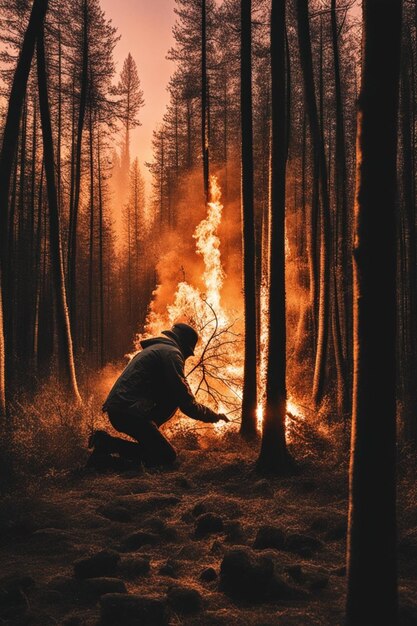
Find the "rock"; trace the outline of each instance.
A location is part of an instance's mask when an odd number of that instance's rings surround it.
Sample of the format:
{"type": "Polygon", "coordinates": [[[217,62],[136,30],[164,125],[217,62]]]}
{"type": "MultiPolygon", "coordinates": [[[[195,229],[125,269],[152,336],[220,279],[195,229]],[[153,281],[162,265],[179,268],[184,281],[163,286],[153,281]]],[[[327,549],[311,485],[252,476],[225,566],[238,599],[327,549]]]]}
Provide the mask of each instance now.
{"type": "Polygon", "coordinates": [[[121,542],[121,550],[126,551],[134,551],[146,545],[154,545],[158,543],[158,536],[155,534],[142,531],[137,531],[125,537],[121,542]]]}
{"type": "Polygon", "coordinates": [[[221,564],[219,590],[224,592],[234,599],[250,602],[257,602],[267,600],[285,600],[304,599],[307,593],[290,585],[275,571],[274,563],[271,558],[260,556],[248,549],[239,548],[230,551],[225,555],[221,564]]]}
{"type": "Polygon", "coordinates": [[[180,547],[176,555],[177,559],[188,560],[192,560],[190,561],[198,560],[201,556],[199,547],[192,543],[188,543],[180,547]]]}
{"type": "Polygon", "coordinates": [[[198,517],[202,515],[207,512],[207,510],[203,502],[200,502],[194,506],[192,510],[192,514],[194,517],[198,517]]]}
{"type": "Polygon", "coordinates": [[[132,557],[124,558],[121,562],[118,568],[120,572],[125,578],[130,579],[145,575],[150,572],[150,561],[149,557],[143,557],[132,557]]]}
{"type": "Polygon", "coordinates": [[[132,520],[132,516],[131,512],[125,507],[121,505],[113,504],[107,504],[109,505],[102,506],[97,509],[97,512],[102,516],[112,521],[125,523],[132,520]]]}
{"type": "Polygon", "coordinates": [[[128,593],[124,582],[120,579],[109,577],[101,577],[99,578],[90,578],[85,580],[82,589],[86,595],[96,600],[104,594],[115,593],[128,593]]]}
{"type": "Polygon", "coordinates": [[[167,596],[169,604],[174,611],[184,615],[199,612],[202,608],[202,599],[200,593],[195,589],[191,587],[179,586],[173,586],[168,592],[167,596]]]}
{"type": "Polygon", "coordinates": [[[200,575],[200,579],[204,582],[211,582],[217,579],[217,574],[216,570],[212,567],[208,567],[203,570],[200,575]]]}
{"type": "Polygon", "coordinates": [[[225,539],[228,543],[235,544],[244,544],[246,540],[244,531],[240,522],[235,520],[228,522],[224,525],[226,536],[225,534],[225,539]]]}
{"type": "Polygon", "coordinates": [[[112,550],[104,550],[89,557],[79,559],[74,562],[74,573],[75,577],[81,579],[103,577],[113,576],[116,572],[118,564],[120,560],[120,555],[116,552],[112,550]]]}
{"type": "Polygon", "coordinates": [[[296,553],[302,556],[310,556],[314,552],[321,549],[323,547],[323,543],[318,539],[312,536],[295,533],[296,534],[291,534],[286,537],[284,547],[285,550],[296,553]]]}
{"type": "Polygon", "coordinates": [[[161,599],[135,594],[121,594],[113,593],[102,596],[100,600],[100,609],[101,623],[105,626],[138,626],[168,626],[169,620],[165,602],[161,599]]]}
{"type": "Polygon", "coordinates": [[[260,527],[257,533],[253,546],[254,548],[259,550],[271,548],[282,550],[284,546],[285,540],[285,535],[284,531],[280,528],[275,526],[266,525],[260,527]]]}
{"type": "Polygon", "coordinates": [[[190,482],[187,478],[183,476],[179,476],[178,478],[177,476],[176,482],[179,487],[185,490],[189,490],[192,488],[192,484],[190,482]]]}
{"type": "Polygon", "coordinates": [[[295,582],[306,587],[311,591],[316,592],[321,590],[327,586],[329,582],[329,576],[324,572],[317,568],[304,568],[300,565],[292,565],[286,568],[286,571],[295,582]]]}
{"type": "Polygon", "coordinates": [[[172,559],[168,559],[165,564],[162,565],[159,570],[159,574],[170,577],[175,578],[177,577],[178,565],[178,563],[172,559]]]}
{"type": "Polygon", "coordinates": [[[211,534],[222,532],[224,528],[223,522],[222,518],[218,515],[211,513],[204,513],[198,517],[195,526],[195,536],[198,538],[202,538],[211,534]]]}
{"type": "Polygon", "coordinates": [[[221,564],[220,573],[220,582],[219,589],[232,597],[236,599],[252,601],[257,601],[266,597],[270,589],[274,579],[274,566],[272,560],[264,557],[259,557],[247,549],[240,548],[231,550],[225,554],[221,564]]]}

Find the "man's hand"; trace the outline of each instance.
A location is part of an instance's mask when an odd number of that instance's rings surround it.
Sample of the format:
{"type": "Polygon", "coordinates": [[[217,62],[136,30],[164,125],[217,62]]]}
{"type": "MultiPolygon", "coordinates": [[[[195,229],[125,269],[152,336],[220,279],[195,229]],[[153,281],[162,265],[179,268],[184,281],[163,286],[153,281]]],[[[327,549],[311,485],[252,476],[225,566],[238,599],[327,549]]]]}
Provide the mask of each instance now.
{"type": "Polygon", "coordinates": [[[230,421],[228,417],[224,414],[221,413],[217,415],[217,419],[216,422],[223,421],[227,423],[231,422],[230,421]]]}

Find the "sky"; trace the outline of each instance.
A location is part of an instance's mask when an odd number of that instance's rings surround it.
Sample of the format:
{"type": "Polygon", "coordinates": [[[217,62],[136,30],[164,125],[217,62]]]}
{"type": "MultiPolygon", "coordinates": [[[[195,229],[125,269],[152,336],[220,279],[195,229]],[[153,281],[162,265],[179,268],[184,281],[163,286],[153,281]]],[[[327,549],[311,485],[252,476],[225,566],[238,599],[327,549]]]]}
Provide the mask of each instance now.
{"type": "Polygon", "coordinates": [[[170,77],[174,70],[174,64],[166,59],[166,55],[173,42],[172,29],[175,21],[174,0],[101,0],[101,4],[107,16],[118,29],[118,33],[121,37],[115,50],[116,72],[119,74],[126,56],[131,53],[137,65],[145,100],[145,105],[140,114],[142,125],[131,133],[131,158],[138,157],[144,174],[148,191],[151,180],[149,172],[144,163],[152,160],[152,132],[162,120],[168,100],[168,94],[166,90],[170,77]]]}

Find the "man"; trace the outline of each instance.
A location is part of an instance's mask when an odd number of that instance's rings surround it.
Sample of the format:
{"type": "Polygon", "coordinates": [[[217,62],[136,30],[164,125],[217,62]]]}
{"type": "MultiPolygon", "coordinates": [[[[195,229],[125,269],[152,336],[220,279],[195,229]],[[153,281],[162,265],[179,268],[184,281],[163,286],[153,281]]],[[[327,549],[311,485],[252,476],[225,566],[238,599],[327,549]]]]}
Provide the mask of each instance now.
{"type": "Polygon", "coordinates": [[[228,422],[228,418],[197,402],[186,380],[184,372],[185,359],[193,355],[199,337],[196,331],[189,325],[177,322],[170,330],[162,331],[164,336],[148,339],[141,342],[142,350],[133,357],[113,386],[103,406],[103,411],[107,412],[111,424],[118,431],[135,439],[139,443],[134,443],[117,437],[113,437],[104,431],[96,431],[90,439],[89,447],[95,447],[87,466],[104,468],[114,452],[120,456],[149,466],[172,465],[176,458],[176,451],[166,437],[160,432],[159,427],[170,419],[179,407],[186,416],[207,423],[214,423],[222,420],[228,422]]]}

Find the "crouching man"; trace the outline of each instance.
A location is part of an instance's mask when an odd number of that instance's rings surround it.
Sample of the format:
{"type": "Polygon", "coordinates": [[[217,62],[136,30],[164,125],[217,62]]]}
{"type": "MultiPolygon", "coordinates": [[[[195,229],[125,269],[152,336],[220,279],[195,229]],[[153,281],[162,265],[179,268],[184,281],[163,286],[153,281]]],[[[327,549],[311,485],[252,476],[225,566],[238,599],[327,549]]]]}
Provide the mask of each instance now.
{"type": "Polygon", "coordinates": [[[160,432],[159,427],[173,417],[178,408],[190,418],[207,423],[214,423],[220,421],[229,421],[225,415],[216,413],[209,408],[197,402],[187,382],[184,372],[185,359],[194,354],[194,350],[198,340],[198,334],[191,326],[178,322],[169,330],[163,331],[163,336],[141,341],[142,350],[133,357],[113,386],[103,406],[103,411],[107,413],[110,423],[118,432],[123,433],[135,439],[137,443],[111,436],[104,431],[95,431],[90,439],[89,447],[94,448],[87,465],[90,467],[105,468],[112,458],[112,454],[150,466],[172,465],[176,458],[176,451],[166,437],[160,432]]]}

